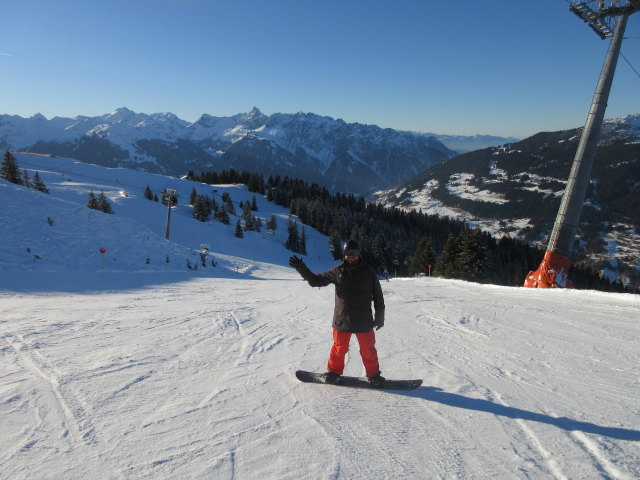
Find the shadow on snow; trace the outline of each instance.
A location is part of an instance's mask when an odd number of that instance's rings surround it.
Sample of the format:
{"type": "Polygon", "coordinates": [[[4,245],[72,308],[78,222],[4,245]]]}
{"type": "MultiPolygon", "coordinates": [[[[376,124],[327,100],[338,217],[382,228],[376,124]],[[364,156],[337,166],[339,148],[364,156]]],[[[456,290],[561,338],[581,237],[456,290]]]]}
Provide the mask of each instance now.
{"type": "Polygon", "coordinates": [[[495,403],[489,400],[470,398],[462,395],[446,392],[436,387],[422,387],[416,390],[408,392],[392,391],[394,394],[418,398],[457,408],[488,413],[508,418],[530,421],[551,425],[567,431],[579,431],[620,440],[635,441],[640,441],[640,431],[631,429],[601,426],[588,422],[579,421],[564,417],[556,417],[495,403]]]}
{"type": "MultiPolygon", "coordinates": [[[[5,276],[0,276],[0,294],[41,294],[45,295],[66,294],[88,294],[125,292],[135,290],[165,286],[198,280],[266,280],[253,275],[253,271],[237,272],[227,269],[220,269],[212,268],[207,272],[191,271],[179,272],[80,272],[7,272],[5,276]]],[[[291,281],[291,278],[272,278],[268,280],[280,280],[291,281]]]]}

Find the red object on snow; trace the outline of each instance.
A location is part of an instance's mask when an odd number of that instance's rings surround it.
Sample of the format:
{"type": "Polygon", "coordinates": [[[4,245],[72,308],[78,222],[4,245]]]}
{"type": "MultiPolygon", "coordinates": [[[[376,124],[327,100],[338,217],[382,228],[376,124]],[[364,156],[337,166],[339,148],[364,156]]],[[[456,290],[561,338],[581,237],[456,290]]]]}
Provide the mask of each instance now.
{"type": "Polygon", "coordinates": [[[527,276],[524,283],[524,287],[531,288],[573,288],[573,284],[568,278],[568,271],[572,264],[571,260],[564,256],[556,253],[547,251],[540,265],[536,271],[530,271],[527,276]]]}

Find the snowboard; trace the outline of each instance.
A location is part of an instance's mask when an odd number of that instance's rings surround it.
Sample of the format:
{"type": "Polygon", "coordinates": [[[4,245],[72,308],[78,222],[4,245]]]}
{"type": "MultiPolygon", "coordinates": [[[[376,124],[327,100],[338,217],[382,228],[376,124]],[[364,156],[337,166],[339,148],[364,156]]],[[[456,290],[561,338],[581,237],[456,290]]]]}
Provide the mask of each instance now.
{"type": "MultiPolygon", "coordinates": [[[[412,390],[418,388],[422,383],[423,379],[405,380],[400,380],[386,379],[383,387],[376,387],[370,384],[366,378],[360,377],[347,376],[343,375],[340,378],[338,383],[331,385],[340,386],[386,390],[412,390]]],[[[322,373],[311,372],[300,370],[295,372],[297,379],[305,383],[311,383],[328,384],[324,381],[322,373]]]]}

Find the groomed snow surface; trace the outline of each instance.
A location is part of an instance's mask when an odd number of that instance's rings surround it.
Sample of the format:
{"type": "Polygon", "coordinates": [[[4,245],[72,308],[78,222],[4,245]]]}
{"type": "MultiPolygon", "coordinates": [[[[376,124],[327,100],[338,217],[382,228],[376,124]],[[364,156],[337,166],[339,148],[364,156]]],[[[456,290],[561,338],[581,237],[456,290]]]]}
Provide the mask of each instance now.
{"type": "MultiPolygon", "coordinates": [[[[377,334],[382,372],[390,378],[424,378],[424,386],[409,393],[302,384],[293,377],[296,369],[324,371],[331,340],[333,288],[312,289],[287,264],[285,211],[259,198],[259,216],[279,215],[277,235],[248,232],[243,240],[234,238],[235,225],[206,224],[190,219],[185,202],[193,183],[122,170],[109,170],[56,159],[22,157],[20,168],[37,168],[52,193],[48,196],[0,181],[0,200],[4,206],[0,226],[0,479],[119,479],[200,478],[223,479],[587,479],[598,478],[629,479],[640,478],[640,301],[637,296],[584,291],[509,288],[433,278],[397,279],[382,283],[387,308],[386,325],[377,334]],[[174,212],[171,242],[164,241],[163,206],[141,198],[144,187],[172,183],[186,198],[174,212]],[[112,201],[114,216],[86,210],[84,189],[103,190],[112,201]],[[218,266],[187,271],[184,260],[206,241],[218,266]],[[128,197],[120,196],[116,179],[127,184],[128,197]],[[96,250],[107,248],[104,260],[96,250]]],[[[326,250],[326,238],[308,228],[310,255],[304,258],[315,272],[333,265],[326,250]]],[[[354,340],[345,373],[360,376],[363,370],[354,340]]],[[[243,187],[225,186],[237,202],[252,197],[243,187]]]]}

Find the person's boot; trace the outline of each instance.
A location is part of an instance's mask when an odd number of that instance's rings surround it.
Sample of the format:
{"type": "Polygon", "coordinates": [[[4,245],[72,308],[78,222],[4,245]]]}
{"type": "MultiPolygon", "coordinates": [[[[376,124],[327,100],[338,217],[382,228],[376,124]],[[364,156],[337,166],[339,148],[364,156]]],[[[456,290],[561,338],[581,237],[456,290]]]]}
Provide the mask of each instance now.
{"type": "Polygon", "coordinates": [[[381,372],[379,372],[373,376],[367,378],[370,384],[370,385],[376,388],[383,388],[385,384],[385,378],[381,376],[381,372]]]}

